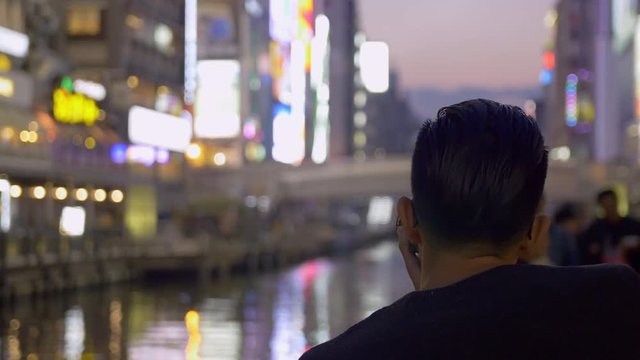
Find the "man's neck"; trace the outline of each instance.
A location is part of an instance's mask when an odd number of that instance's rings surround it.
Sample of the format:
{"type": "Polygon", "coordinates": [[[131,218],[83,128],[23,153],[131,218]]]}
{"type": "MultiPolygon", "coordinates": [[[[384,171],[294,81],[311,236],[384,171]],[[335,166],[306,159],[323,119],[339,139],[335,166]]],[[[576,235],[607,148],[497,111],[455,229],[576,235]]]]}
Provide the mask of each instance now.
{"type": "Polygon", "coordinates": [[[425,254],[421,260],[422,264],[422,272],[420,290],[427,290],[445,287],[451,285],[468,278],[500,266],[517,264],[517,255],[495,256],[491,255],[473,256],[466,256],[450,252],[440,251],[431,256],[425,254]]]}

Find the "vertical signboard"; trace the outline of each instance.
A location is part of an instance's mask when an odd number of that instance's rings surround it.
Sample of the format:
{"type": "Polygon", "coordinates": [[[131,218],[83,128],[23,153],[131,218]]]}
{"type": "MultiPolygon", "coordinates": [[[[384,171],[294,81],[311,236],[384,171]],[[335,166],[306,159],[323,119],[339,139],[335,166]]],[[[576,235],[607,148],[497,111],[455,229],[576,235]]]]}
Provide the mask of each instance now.
{"type": "Polygon", "coordinates": [[[198,87],[196,99],[194,129],[195,137],[212,139],[219,138],[233,138],[239,135],[241,130],[240,111],[240,91],[239,87],[240,77],[240,63],[236,60],[203,60],[198,63],[198,87]]]}

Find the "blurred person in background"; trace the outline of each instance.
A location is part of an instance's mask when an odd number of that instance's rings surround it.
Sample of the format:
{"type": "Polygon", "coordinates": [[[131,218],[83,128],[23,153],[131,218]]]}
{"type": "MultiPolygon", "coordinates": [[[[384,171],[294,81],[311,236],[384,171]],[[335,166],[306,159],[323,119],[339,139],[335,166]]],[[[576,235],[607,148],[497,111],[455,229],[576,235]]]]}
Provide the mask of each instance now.
{"type": "Polygon", "coordinates": [[[640,277],[626,266],[563,267],[517,264],[518,260],[545,240],[549,231],[549,219],[538,211],[546,178],[548,161],[543,139],[535,121],[518,108],[480,99],[465,102],[440,109],[436,120],[426,122],[420,131],[413,154],[411,179],[413,199],[401,198],[397,206],[399,247],[415,290],[393,304],[378,311],[333,340],[313,348],[303,356],[302,360],[325,359],[583,359],[640,358],[640,306],[640,277]]]}
{"type": "Polygon", "coordinates": [[[600,192],[597,196],[597,203],[602,216],[594,220],[578,241],[583,264],[613,263],[622,264],[628,264],[637,270],[640,268],[636,254],[638,250],[640,231],[640,222],[634,218],[622,216],[619,212],[618,205],[618,198],[615,192],[609,188],[600,192]]]}
{"type": "Polygon", "coordinates": [[[578,247],[578,236],[583,230],[585,221],[583,211],[579,205],[574,203],[564,203],[558,207],[554,215],[554,221],[550,229],[550,234],[549,257],[552,264],[560,266],[575,266],[580,265],[580,255],[578,247]]]}

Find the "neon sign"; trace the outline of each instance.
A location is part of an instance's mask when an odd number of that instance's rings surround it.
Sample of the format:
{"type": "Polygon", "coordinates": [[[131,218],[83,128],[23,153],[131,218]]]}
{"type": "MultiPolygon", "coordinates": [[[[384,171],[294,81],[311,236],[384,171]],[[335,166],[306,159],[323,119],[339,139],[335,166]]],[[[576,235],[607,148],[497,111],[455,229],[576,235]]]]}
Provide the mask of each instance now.
{"type": "Polygon", "coordinates": [[[184,103],[188,106],[192,105],[195,99],[197,84],[197,4],[197,0],[187,0],[185,3],[185,47],[184,51],[185,55],[184,78],[184,103]]]}
{"type": "Polygon", "coordinates": [[[0,77],[0,97],[4,97],[11,98],[14,96],[14,82],[12,79],[5,77],[0,77]]]}
{"type": "Polygon", "coordinates": [[[53,93],[53,118],[60,122],[67,124],[83,124],[87,126],[92,126],[101,118],[101,110],[98,106],[95,100],[89,97],[84,94],[75,92],[72,79],[68,77],[64,77],[61,82],[60,87],[56,88],[53,93]]]}
{"type": "Polygon", "coordinates": [[[4,179],[0,179],[0,230],[5,233],[9,231],[11,227],[11,185],[8,180],[4,179]]]}
{"type": "Polygon", "coordinates": [[[570,127],[576,127],[578,120],[578,79],[577,75],[573,74],[569,74],[567,77],[565,90],[566,124],[570,127]]]}
{"type": "Polygon", "coordinates": [[[0,26],[0,52],[19,58],[24,58],[28,54],[29,46],[29,37],[25,34],[0,26]]]}

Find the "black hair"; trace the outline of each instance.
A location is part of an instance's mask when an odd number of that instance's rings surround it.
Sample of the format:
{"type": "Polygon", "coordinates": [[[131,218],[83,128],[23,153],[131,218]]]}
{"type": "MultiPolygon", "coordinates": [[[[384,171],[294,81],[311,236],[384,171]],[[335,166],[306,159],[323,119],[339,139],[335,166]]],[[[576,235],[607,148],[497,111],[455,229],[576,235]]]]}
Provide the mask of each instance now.
{"type": "Polygon", "coordinates": [[[547,174],[548,157],[543,138],[535,121],[519,108],[484,99],[475,99],[439,109],[436,119],[426,121],[419,132],[413,156],[411,181],[415,210],[421,227],[429,233],[429,238],[436,245],[449,248],[477,244],[489,244],[501,249],[512,244],[519,235],[525,235],[530,228],[540,203],[547,174]]]}
{"type": "Polygon", "coordinates": [[[604,189],[597,194],[597,198],[596,199],[598,204],[602,203],[603,200],[608,197],[612,197],[617,200],[617,196],[614,190],[612,189],[604,189]]]}
{"type": "Polygon", "coordinates": [[[581,207],[577,204],[573,203],[565,203],[560,205],[555,212],[554,217],[554,223],[561,224],[567,221],[571,220],[576,219],[582,216],[582,211],[581,207]]]}

